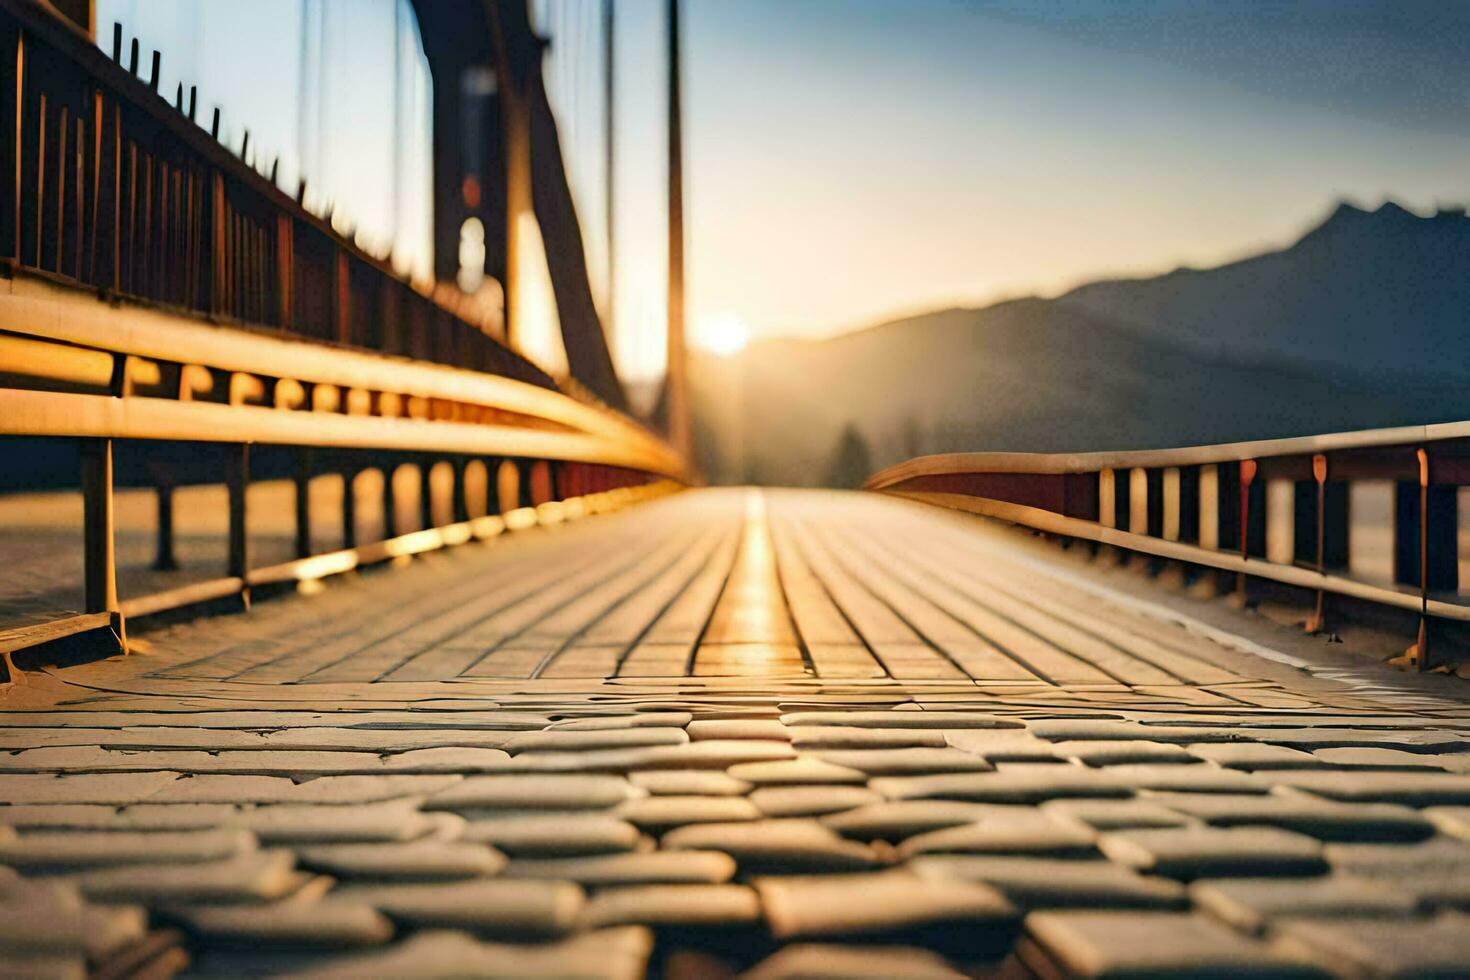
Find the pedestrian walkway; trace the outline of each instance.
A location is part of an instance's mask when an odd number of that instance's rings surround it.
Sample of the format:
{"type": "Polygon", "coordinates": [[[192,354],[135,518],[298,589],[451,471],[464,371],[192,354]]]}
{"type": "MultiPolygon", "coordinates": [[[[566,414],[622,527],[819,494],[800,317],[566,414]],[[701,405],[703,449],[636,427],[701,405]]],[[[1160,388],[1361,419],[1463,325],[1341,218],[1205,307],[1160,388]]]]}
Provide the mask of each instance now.
{"type": "Polygon", "coordinates": [[[1011,529],[877,495],[703,489],[567,524],[525,530],[328,583],[319,593],[261,602],[248,614],[177,623],[134,636],[131,656],[29,676],[0,700],[0,871],[0,945],[7,961],[38,975],[158,975],[455,976],[872,977],[1200,975],[1367,976],[1470,969],[1470,779],[1470,707],[1463,684],[1264,649],[1257,624],[1233,637],[1122,593],[1011,529]]]}

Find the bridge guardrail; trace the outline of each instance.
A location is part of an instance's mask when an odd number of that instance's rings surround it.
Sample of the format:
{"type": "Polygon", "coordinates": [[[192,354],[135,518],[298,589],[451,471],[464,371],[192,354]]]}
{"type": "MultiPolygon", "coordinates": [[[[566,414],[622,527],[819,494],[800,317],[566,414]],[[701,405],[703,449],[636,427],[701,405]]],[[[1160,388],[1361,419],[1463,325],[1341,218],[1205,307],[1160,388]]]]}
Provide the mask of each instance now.
{"type": "MultiPolygon", "coordinates": [[[[77,617],[0,632],[0,656],[77,633],[110,630],[125,638],[125,618],[238,594],[248,602],[251,586],[322,576],[375,561],[609,508],[657,492],[686,477],[686,462],[664,441],[623,414],[562,392],[545,373],[486,333],[496,326],[453,297],[421,290],[340,235],[194,125],[181,88],[172,106],[156,93],[157,61],[148,85],[124,68],[119,33],[113,61],[41,5],[0,0],[0,139],[0,436],[78,437],[84,510],[85,612],[77,617]],[[119,600],[113,538],[113,442],[117,440],[224,443],[229,507],[229,555],[224,577],[161,593],[119,600]],[[454,522],[432,526],[427,503],[420,529],[398,534],[388,507],[383,541],[356,542],[350,491],[344,498],[342,549],[312,554],[309,493],[313,447],[395,454],[413,461],[454,463],[454,522]],[[251,567],[246,522],[251,445],[290,446],[297,451],[296,560],[266,569],[251,567]],[[465,496],[466,467],[495,462],[486,496],[503,512],[470,517],[465,496]]],[[[158,484],[158,562],[172,559],[172,487],[158,484]]]]}
{"type": "Polygon", "coordinates": [[[1109,545],[1150,556],[1233,573],[1238,599],[1245,600],[1248,578],[1260,578],[1316,591],[1316,607],[1306,626],[1313,633],[1326,627],[1325,596],[1337,594],[1419,613],[1419,636],[1409,653],[1420,670],[1429,666],[1428,623],[1432,620],[1470,622],[1470,604],[1459,597],[1458,487],[1470,486],[1470,421],[1172,449],[1064,454],[964,453],[918,457],[870,476],[865,488],[1004,520],[1055,535],[1109,545]],[[1352,484],[1368,480],[1393,482],[1392,581],[1371,580],[1350,571],[1354,525],[1349,506],[1352,484]]]}

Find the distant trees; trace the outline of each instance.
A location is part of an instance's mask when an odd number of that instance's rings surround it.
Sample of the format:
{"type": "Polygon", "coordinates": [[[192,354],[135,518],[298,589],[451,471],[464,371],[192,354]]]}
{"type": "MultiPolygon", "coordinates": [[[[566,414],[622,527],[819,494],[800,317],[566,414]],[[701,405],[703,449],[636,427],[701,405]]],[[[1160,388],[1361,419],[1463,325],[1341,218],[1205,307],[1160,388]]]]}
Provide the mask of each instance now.
{"type": "Polygon", "coordinates": [[[859,489],[872,471],[872,454],[867,440],[853,423],[849,422],[843,429],[829,467],[826,485],[835,488],[859,489]]]}

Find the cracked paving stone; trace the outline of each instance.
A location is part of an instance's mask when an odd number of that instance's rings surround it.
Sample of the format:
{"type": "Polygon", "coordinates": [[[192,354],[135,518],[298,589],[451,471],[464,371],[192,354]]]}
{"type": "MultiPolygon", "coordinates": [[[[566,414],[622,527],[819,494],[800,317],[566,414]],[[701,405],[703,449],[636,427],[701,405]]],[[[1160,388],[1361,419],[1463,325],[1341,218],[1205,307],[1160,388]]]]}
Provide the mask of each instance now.
{"type": "Polygon", "coordinates": [[[1026,722],[1027,729],[1037,737],[1053,741],[1119,741],[1126,740],[1182,743],[1228,741],[1238,741],[1247,737],[1238,729],[1216,729],[1163,725],[1152,725],[1136,722],[1099,719],[1031,719],[1026,722]]]}
{"type": "Polygon", "coordinates": [[[585,978],[589,980],[632,980],[644,976],[654,940],[647,929],[630,926],[584,933],[562,941],[550,943],[500,943],[480,941],[462,933],[442,931],[423,932],[384,951],[345,957],[295,974],[305,980],[395,980],[407,976],[435,978],[585,978]]]}
{"type": "Polygon", "coordinates": [[[1470,960],[1470,916],[1448,913],[1423,921],[1366,918],[1333,920],[1294,920],[1282,922],[1276,930],[1278,947],[1299,955],[1309,956],[1338,976],[1409,977],[1462,977],[1470,960]]]}
{"type": "Polygon", "coordinates": [[[1254,734],[1258,739],[1308,750],[1343,747],[1383,747],[1430,753],[1463,751],[1470,750],[1470,735],[1433,731],[1377,731],[1358,729],[1301,728],[1297,729],[1262,729],[1254,734]]]}
{"type": "Polygon", "coordinates": [[[425,840],[402,843],[331,844],[299,848],[296,855],[301,864],[341,878],[357,878],[452,879],[494,875],[506,865],[505,855],[485,844],[425,840]]]}
{"type": "Polygon", "coordinates": [[[1323,874],[1327,869],[1320,843],[1308,836],[1272,827],[1211,828],[1205,827],[1189,827],[1116,831],[1101,836],[1099,846],[1110,859],[1140,870],[1175,878],[1292,876],[1323,874]]]}
{"type": "Polygon", "coordinates": [[[1187,905],[1186,887],[1173,879],[1141,875],[1129,868],[1104,860],[966,854],[962,855],[928,855],[910,859],[905,866],[923,878],[955,878],[983,882],[997,889],[1018,906],[1027,909],[1081,907],[1172,909],[1187,905]]]}
{"type": "Polygon", "coordinates": [[[795,754],[789,743],[770,740],[708,740],[684,744],[576,752],[525,752],[512,758],[506,769],[516,772],[577,773],[626,773],[638,770],[679,769],[724,769],[741,763],[792,758],[795,754]]]}
{"type": "Polygon", "coordinates": [[[790,737],[789,730],[781,721],[770,719],[731,719],[727,720],[698,720],[691,722],[687,729],[689,737],[696,741],[713,739],[758,740],[770,740],[789,741],[790,737]]]}
{"type": "Polygon", "coordinates": [[[166,909],[168,917],[183,924],[186,929],[212,943],[276,943],[292,946],[354,947],[380,945],[393,937],[394,929],[390,920],[368,905],[356,905],[340,901],[300,901],[286,900],[259,905],[204,905],[166,909]]]}
{"type": "Polygon", "coordinates": [[[872,868],[883,862],[874,850],[866,844],[848,840],[815,820],[799,819],[772,819],[745,823],[693,825],[678,828],[665,834],[660,844],[668,851],[721,851],[733,857],[743,871],[834,871],[872,868]]]}
{"type": "Polygon", "coordinates": [[[899,840],[913,835],[974,822],[994,813],[999,807],[989,804],[940,800],[908,800],[883,802],[821,817],[820,823],[844,836],[861,839],[899,840]]]}
{"type": "Polygon", "coordinates": [[[635,728],[596,730],[554,729],[518,735],[504,744],[504,749],[512,755],[528,752],[553,752],[580,751],[685,744],[690,738],[682,728],[662,727],[640,727],[635,728]]]}
{"type": "Polygon", "coordinates": [[[722,772],[707,770],[687,770],[669,769],[629,773],[628,778],[631,783],[655,796],[744,796],[751,788],[752,784],[722,772]]]}
{"type": "Polygon", "coordinates": [[[510,880],[502,878],[482,878],[457,881],[425,883],[354,883],[338,886],[322,901],[371,906],[393,919],[422,928],[460,928],[512,936],[560,936],[574,929],[584,903],[584,893],[579,885],[567,880],[510,880]]]}
{"type": "Polygon", "coordinates": [[[766,786],[751,792],[750,800],[765,816],[774,818],[819,816],[883,802],[881,795],[865,787],[838,784],[824,785],[766,786]]]}
{"type": "Polygon", "coordinates": [[[717,851],[672,850],[560,858],[512,859],[501,873],[503,879],[562,879],[589,885],[643,884],[719,884],[729,881],[736,871],[736,862],[730,855],[717,851]]]}
{"type": "Polygon", "coordinates": [[[755,804],[745,797],[731,796],[648,796],[624,802],[615,812],[616,816],[645,830],[658,831],[686,824],[705,823],[723,823],[759,819],[762,814],[755,804]]]}
{"type": "Polygon", "coordinates": [[[1386,748],[1340,747],[1317,749],[1312,755],[1333,767],[1343,767],[1358,770],[1366,769],[1390,771],[1402,770],[1415,771],[1420,770],[1445,771],[1446,767],[1442,760],[1451,759],[1452,755],[1436,755],[1408,752],[1400,749],[1386,748]]]}
{"type": "Polygon", "coordinates": [[[1027,918],[1025,936],[1017,951],[1017,958],[1041,975],[1087,978],[1188,976],[1194,978],[1290,978],[1323,977],[1323,971],[1298,959],[1279,954],[1265,944],[1246,937],[1213,920],[1197,914],[1148,911],[1047,911],[1034,913],[1027,918]]]}
{"type": "Polygon", "coordinates": [[[423,809],[438,810],[499,809],[607,809],[640,795],[642,791],[620,776],[585,774],[515,774],[471,777],[432,796],[423,805],[423,809]]]}
{"type": "Polygon", "coordinates": [[[986,927],[1012,927],[1018,914],[1014,906],[996,890],[984,884],[957,880],[925,880],[899,870],[845,875],[759,877],[755,881],[772,933],[779,939],[897,933],[919,927],[942,924],[963,926],[970,937],[982,938],[986,927]]]}
{"type": "Polygon", "coordinates": [[[1099,830],[1132,828],[1167,827],[1184,826],[1191,822],[1190,818],[1152,799],[1135,798],[1122,800],[1100,800],[1078,799],[1053,800],[1041,804],[1040,809],[1045,813],[1075,818],[1099,830]]]}
{"type": "Polygon", "coordinates": [[[460,836],[463,841],[489,844],[506,853],[517,856],[565,856],[625,852],[633,850],[641,839],[638,829],[626,821],[602,814],[581,812],[564,813],[548,812],[539,815],[495,818],[468,822],[460,836]]]}
{"type": "Polygon", "coordinates": [[[1186,746],[1189,752],[1199,758],[1226,768],[1250,771],[1274,769],[1322,769],[1326,764],[1314,754],[1282,745],[1250,742],[1234,743],[1199,743],[1186,746]]]}
{"type": "Polygon", "coordinates": [[[294,869],[294,856],[286,850],[261,850],[247,853],[228,860],[176,865],[132,865],[92,870],[66,876],[64,880],[74,883],[90,900],[112,902],[237,902],[266,901],[282,897],[296,886],[300,880],[294,869]]]}
{"type": "Polygon", "coordinates": [[[1470,804],[1470,776],[1445,773],[1338,771],[1287,771],[1256,774],[1278,785],[1290,786],[1305,792],[1346,802],[1387,802],[1419,807],[1470,804]]]}
{"type": "Polygon", "coordinates": [[[1082,822],[1048,817],[1033,808],[1018,807],[1014,813],[997,812],[974,823],[933,831],[908,838],[898,848],[899,855],[906,858],[922,854],[941,853],[968,853],[1029,854],[1076,857],[1096,854],[1096,831],[1082,822]]]}
{"type": "Polygon", "coordinates": [[[881,749],[919,747],[942,748],[948,745],[942,730],[913,728],[873,728],[833,726],[792,726],[788,728],[792,745],[799,750],[881,749]]]}
{"type": "Polygon", "coordinates": [[[1338,918],[1363,916],[1405,917],[1416,915],[1419,901],[1409,892],[1398,890],[1382,882],[1342,875],[1329,875],[1317,878],[1295,879],[1214,879],[1195,881],[1188,890],[1195,905],[1237,929],[1248,932],[1261,932],[1268,924],[1283,918],[1338,918]]]}
{"type": "MultiPolygon", "coordinates": [[[[242,809],[225,821],[228,825],[250,830],[266,843],[367,843],[408,841],[426,835],[434,829],[434,820],[418,811],[415,799],[347,807],[327,805],[281,804],[242,809]]],[[[441,818],[448,814],[434,814],[441,818]]]]}
{"type": "Polygon", "coordinates": [[[783,947],[742,975],[742,980],[963,980],[965,974],[957,971],[939,954],[919,947],[889,946],[865,946],[845,944],[797,943],[783,947]]]}
{"type": "Polygon", "coordinates": [[[1222,794],[1161,794],[1156,798],[1160,804],[1216,826],[1239,826],[1254,825],[1273,826],[1325,840],[1340,841],[1412,841],[1431,836],[1434,826],[1414,809],[1392,804],[1344,804],[1305,795],[1234,796],[1222,794]]]}
{"type": "Polygon", "coordinates": [[[781,722],[789,727],[824,726],[887,729],[970,729],[985,730],[1024,729],[1024,724],[1018,720],[977,713],[953,711],[855,711],[830,712],[806,711],[786,713],[781,716],[781,722]]]}
{"type": "Polygon", "coordinates": [[[625,715],[571,719],[558,721],[550,725],[546,730],[553,731],[602,731],[639,728],[655,728],[662,727],[683,729],[694,719],[691,712],[656,712],[652,711],[625,715]]]}
{"type": "Polygon", "coordinates": [[[728,775],[754,785],[861,784],[866,782],[867,776],[861,771],[823,761],[813,755],[801,755],[794,759],[740,764],[729,768],[728,775]]]}
{"type": "Polygon", "coordinates": [[[820,758],[833,764],[862,771],[871,776],[919,775],[946,772],[989,771],[995,767],[981,757],[949,747],[938,748],[861,749],[853,750],[825,750],[814,753],[820,758]]]}
{"type": "Polygon", "coordinates": [[[11,801],[22,800],[29,804],[99,804],[122,805],[148,799],[179,779],[180,774],[175,772],[143,772],[137,773],[60,775],[56,774],[0,774],[0,799],[11,801]]]}
{"type": "Polygon", "coordinates": [[[59,749],[36,749],[0,757],[0,769],[12,771],[127,772],[168,770],[181,773],[280,776],[376,774],[391,772],[454,773],[503,768],[510,757],[504,752],[492,749],[435,748],[399,753],[383,758],[372,752],[335,751],[325,752],[258,750],[193,751],[163,751],[109,750],[92,747],[70,747],[59,749]]]}
{"type": "Polygon", "coordinates": [[[54,870],[148,864],[186,864],[225,860],[256,850],[256,838],[248,832],[235,830],[204,830],[200,831],[160,832],[99,831],[95,832],[28,832],[14,839],[0,841],[0,864],[23,870],[54,870]]]}
{"type": "Polygon", "coordinates": [[[664,884],[624,886],[602,889],[589,899],[583,912],[582,923],[587,929],[620,925],[725,927],[750,925],[761,919],[760,901],[754,889],[744,885],[722,884],[664,884]]]}
{"type": "Polygon", "coordinates": [[[495,771],[504,768],[510,757],[508,753],[499,749],[442,746],[392,753],[382,757],[381,772],[434,774],[447,773],[460,773],[467,774],[495,771]]]}
{"type": "Polygon", "coordinates": [[[324,776],[298,783],[286,777],[264,776],[196,775],[171,782],[146,798],[150,803],[309,803],[339,805],[369,803],[416,795],[428,795],[455,785],[462,777],[457,775],[437,776],[407,775],[353,776],[324,776]]]}
{"type": "Polygon", "coordinates": [[[1109,770],[1089,769],[1077,766],[1046,765],[1024,771],[1008,771],[933,775],[913,777],[887,777],[872,779],[870,787],[892,800],[943,799],[998,803],[1038,803],[1049,799],[1070,797],[1093,798],[1128,797],[1133,795],[1132,787],[1109,770]]]}

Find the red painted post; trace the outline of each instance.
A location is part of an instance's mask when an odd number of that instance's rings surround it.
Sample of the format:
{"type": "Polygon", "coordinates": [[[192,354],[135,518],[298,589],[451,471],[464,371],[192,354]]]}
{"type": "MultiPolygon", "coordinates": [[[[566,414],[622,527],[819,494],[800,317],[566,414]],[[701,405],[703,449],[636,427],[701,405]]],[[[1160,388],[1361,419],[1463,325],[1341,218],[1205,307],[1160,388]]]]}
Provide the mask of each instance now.
{"type": "MultiPolygon", "coordinates": [[[[1315,454],[1312,460],[1312,471],[1316,486],[1316,566],[1319,573],[1325,573],[1325,484],[1328,471],[1327,457],[1322,454],[1315,454]]],[[[1306,632],[1314,634],[1325,630],[1325,590],[1319,588],[1316,593],[1315,608],[1305,625],[1306,632]]]]}

